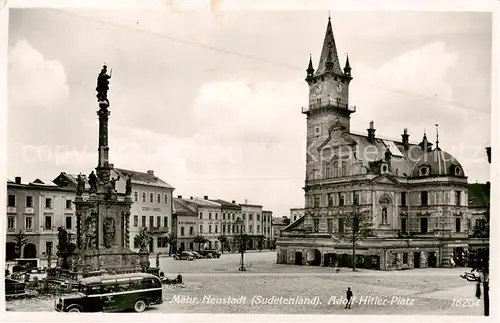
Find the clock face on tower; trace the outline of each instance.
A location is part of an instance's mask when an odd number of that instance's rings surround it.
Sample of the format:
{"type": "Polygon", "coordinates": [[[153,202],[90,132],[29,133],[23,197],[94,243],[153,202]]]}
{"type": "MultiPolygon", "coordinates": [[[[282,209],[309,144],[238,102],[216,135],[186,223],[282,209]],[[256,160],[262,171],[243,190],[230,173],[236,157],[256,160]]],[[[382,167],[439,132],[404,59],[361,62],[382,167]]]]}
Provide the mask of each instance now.
{"type": "Polygon", "coordinates": [[[323,90],[323,85],[324,84],[320,83],[315,87],[315,91],[316,95],[322,94],[321,93],[323,90]]]}
{"type": "Polygon", "coordinates": [[[338,84],[336,89],[338,94],[342,93],[343,89],[342,90],[342,85],[340,84],[338,84]]]}

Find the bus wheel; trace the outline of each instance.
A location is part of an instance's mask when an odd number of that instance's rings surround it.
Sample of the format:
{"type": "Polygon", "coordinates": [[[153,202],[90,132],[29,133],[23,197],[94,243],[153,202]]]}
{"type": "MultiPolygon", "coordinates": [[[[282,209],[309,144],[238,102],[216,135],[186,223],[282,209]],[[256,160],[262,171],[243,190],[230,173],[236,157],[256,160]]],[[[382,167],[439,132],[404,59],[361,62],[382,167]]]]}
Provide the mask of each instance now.
{"type": "Polygon", "coordinates": [[[146,309],[146,305],[144,301],[145,300],[137,300],[134,305],[134,310],[139,313],[144,311],[146,309]]]}
{"type": "Polygon", "coordinates": [[[75,306],[76,307],[74,307],[67,311],[70,312],[76,313],[81,312],[80,308],[75,306]]]}

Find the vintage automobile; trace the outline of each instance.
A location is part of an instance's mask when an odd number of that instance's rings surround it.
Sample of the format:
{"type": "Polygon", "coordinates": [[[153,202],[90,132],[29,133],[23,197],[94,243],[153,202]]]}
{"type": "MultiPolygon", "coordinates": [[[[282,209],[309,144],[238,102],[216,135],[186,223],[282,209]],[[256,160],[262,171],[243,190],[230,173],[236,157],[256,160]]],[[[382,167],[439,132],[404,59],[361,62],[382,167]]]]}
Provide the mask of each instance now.
{"type": "Polygon", "coordinates": [[[110,275],[89,277],[81,280],[78,294],[75,296],[62,297],[55,301],[55,310],[59,312],[115,312],[132,309],[136,312],[143,312],[148,306],[157,305],[163,303],[162,288],[162,284],[158,276],[146,273],[134,273],[132,274],[110,275]]]}
{"type": "Polygon", "coordinates": [[[202,259],[205,257],[203,256],[199,253],[195,251],[191,251],[191,252],[194,256],[196,259],[202,259]]]}
{"type": "Polygon", "coordinates": [[[208,249],[200,251],[200,254],[206,258],[220,258],[221,254],[218,250],[211,249],[208,249]]]}
{"type": "Polygon", "coordinates": [[[176,260],[189,260],[191,261],[195,259],[195,257],[193,253],[186,251],[182,251],[181,253],[177,254],[176,254],[172,257],[176,260]]]}

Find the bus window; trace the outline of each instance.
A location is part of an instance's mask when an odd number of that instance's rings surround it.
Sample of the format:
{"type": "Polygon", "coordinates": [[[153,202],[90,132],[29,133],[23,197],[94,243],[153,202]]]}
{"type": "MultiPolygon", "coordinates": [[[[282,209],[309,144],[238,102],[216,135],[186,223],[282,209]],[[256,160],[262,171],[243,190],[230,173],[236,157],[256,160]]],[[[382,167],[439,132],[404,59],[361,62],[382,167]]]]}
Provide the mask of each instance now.
{"type": "Polygon", "coordinates": [[[92,295],[101,294],[101,286],[99,285],[89,285],[87,289],[87,295],[92,295]]]}
{"type": "Polygon", "coordinates": [[[130,284],[131,290],[139,290],[143,288],[142,281],[132,281],[130,284]]]}
{"type": "Polygon", "coordinates": [[[113,293],[117,291],[117,285],[102,285],[102,290],[101,288],[102,294],[113,293]]]}
{"type": "Polygon", "coordinates": [[[156,283],[156,280],[152,279],[148,279],[143,281],[144,287],[145,289],[156,288],[158,287],[156,283]]]}
{"type": "Polygon", "coordinates": [[[131,289],[131,284],[129,283],[122,283],[117,285],[117,292],[121,292],[130,291],[131,289]]]}

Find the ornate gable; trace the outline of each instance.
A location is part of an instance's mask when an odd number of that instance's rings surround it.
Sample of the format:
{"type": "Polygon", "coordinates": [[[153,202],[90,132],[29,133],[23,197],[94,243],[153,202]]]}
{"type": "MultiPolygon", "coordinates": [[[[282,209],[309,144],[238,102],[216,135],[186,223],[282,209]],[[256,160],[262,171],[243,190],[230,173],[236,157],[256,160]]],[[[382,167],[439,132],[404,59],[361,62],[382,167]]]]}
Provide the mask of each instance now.
{"type": "Polygon", "coordinates": [[[324,149],[327,144],[332,147],[339,146],[353,146],[357,144],[356,141],[349,136],[347,130],[340,122],[339,118],[336,118],[335,123],[330,127],[329,131],[329,135],[327,139],[318,147],[318,151],[322,151],[323,147],[324,149]]]}
{"type": "Polygon", "coordinates": [[[287,226],[281,231],[285,232],[300,231],[306,230],[305,229],[305,225],[304,220],[305,216],[303,216],[301,217],[287,226]]]}
{"type": "Polygon", "coordinates": [[[376,184],[382,184],[397,185],[401,185],[401,184],[397,179],[392,176],[388,174],[382,174],[382,175],[375,177],[372,181],[376,184]]]}

